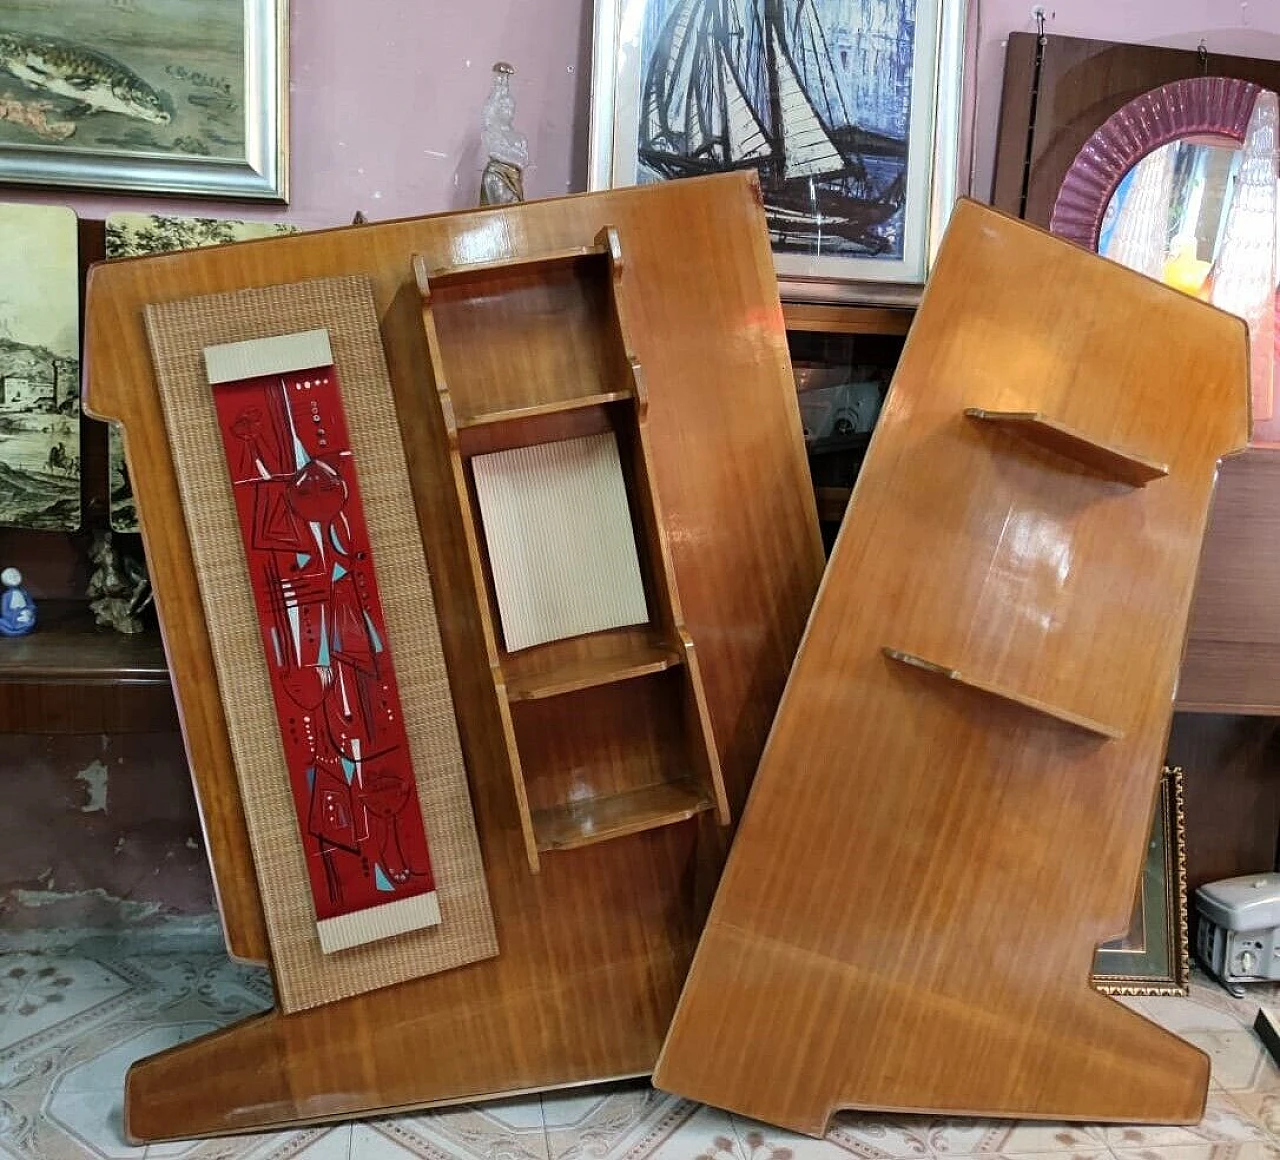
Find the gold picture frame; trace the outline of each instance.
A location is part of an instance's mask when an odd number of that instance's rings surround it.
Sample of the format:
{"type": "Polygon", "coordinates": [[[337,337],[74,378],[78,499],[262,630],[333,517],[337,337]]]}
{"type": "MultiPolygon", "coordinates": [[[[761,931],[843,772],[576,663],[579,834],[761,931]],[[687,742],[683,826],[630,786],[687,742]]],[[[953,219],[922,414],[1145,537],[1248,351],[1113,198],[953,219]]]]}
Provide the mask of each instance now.
{"type": "Polygon", "coordinates": [[[1092,977],[1094,987],[1105,994],[1120,996],[1187,995],[1190,966],[1187,912],[1187,884],[1183,768],[1166,766],[1163,770],[1160,793],[1129,931],[1122,937],[1101,945],[1095,955],[1092,977]]]}

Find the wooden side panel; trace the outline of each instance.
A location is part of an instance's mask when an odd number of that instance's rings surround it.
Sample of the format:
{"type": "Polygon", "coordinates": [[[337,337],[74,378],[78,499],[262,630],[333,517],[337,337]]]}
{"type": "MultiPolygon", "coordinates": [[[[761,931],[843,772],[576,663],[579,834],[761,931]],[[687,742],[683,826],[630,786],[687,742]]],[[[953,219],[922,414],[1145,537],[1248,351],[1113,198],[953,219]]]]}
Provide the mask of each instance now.
{"type": "Polygon", "coordinates": [[[127,1127],[137,1139],[197,1136],[645,1073],[655,1059],[728,846],[712,815],[549,857],[539,876],[528,870],[450,471],[443,421],[428,393],[434,390],[411,259],[421,252],[433,268],[590,246],[602,228],[614,225],[626,242],[633,352],[646,369],[654,487],[660,499],[686,624],[701,662],[707,708],[733,812],[742,806],[821,574],[822,553],[767,235],[753,180],[734,175],[444,216],[350,228],[100,265],[90,275],[87,405],[123,422],[166,641],[231,944],[239,955],[264,955],[259,905],[192,562],[142,326],[141,306],[200,294],[350,274],[371,278],[432,579],[499,939],[497,959],[287,1017],[274,1013],[144,1062],[130,1072],[127,1127]]]}
{"type": "Polygon", "coordinates": [[[1004,72],[991,197],[991,204],[1002,211],[1019,217],[1028,150],[1031,140],[1032,115],[1035,99],[1034,90],[1037,35],[1011,32],[1006,41],[1004,72]]]}
{"type": "Polygon", "coordinates": [[[849,1107],[1048,1118],[1192,1122],[1202,1113],[1209,1065],[1203,1054],[1089,987],[1093,948],[1126,928],[1157,789],[1183,635],[1218,458],[1247,441],[1247,367],[1243,323],[969,201],[958,207],[864,464],[655,1078],[659,1087],[796,1130],[820,1134],[834,1110],[849,1107]],[[1169,475],[1138,487],[1095,477],[1071,459],[964,416],[969,408],[1039,412],[1087,439],[1167,464],[1169,475]],[[885,656],[885,645],[937,666],[929,670],[885,656]]]}

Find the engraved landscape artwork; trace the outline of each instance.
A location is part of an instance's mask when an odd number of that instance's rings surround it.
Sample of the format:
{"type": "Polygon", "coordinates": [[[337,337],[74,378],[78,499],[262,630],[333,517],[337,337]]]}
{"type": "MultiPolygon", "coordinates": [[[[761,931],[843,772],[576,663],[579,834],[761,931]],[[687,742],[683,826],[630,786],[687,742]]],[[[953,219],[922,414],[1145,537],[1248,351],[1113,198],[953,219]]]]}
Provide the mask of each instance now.
{"type": "Polygon", "coordinates": [[[79,360],[78,355],[79,291],[76,217],[69,208],[0,204],[0,525],[72,531],[80,524],[79,360]]]}
{"type": "Polygon", "coordinates": [[[760,174],[775,253],[900,260],[903,256],[917,0],[648,0],[642,38],[637,180],[647,182],[735,169],[756,169],[760,174]]]}
{"type": "MultiPolygon", "coordinates": [[[[254,221],[130,213],[117,213],[106,218],[106,257],[111,258],[134,257],[149,254],[272,237],[298,232],[297,226],[282,222],[254,221]]],[[[109,437],[110,519],[112,530],[119,532],[135,532],[139,531],[135,501],[128,475],[123,443],[114,425],[109,437]]]]}
{"type": "Polygon", "coordinates": [[[0,9],[0,143],[127,153],[173,154],[209,158],[239,159],[245,155],[244,5],[236,0],[8,0],[0,9]]]}

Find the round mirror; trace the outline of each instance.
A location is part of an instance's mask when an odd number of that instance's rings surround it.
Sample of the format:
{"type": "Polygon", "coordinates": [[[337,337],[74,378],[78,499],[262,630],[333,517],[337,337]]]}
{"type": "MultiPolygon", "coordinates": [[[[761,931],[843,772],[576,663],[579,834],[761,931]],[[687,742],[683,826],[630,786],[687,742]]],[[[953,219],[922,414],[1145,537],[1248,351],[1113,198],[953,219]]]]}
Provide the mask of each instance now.
{"type": "Polygon", "coordinates": [[[1277,162],[1280,158],[1280,101],[1275,93],[1244,81],[1208,76],[1174,82],[1140,95],[1107,119],[1082,147],[1060,186],[1049,229],[1124,265],[1244,318],[1249,328],[1254,444],[1280,445],[1280,399],[1275,368],[1280,355],[1280,296],[1277,292],[1280,222],[1277,162]]]}
{"type": "Polygon", "coordinates": [[[1224,137],[1185,138],[1157,148],[1126,173],[1108,202],[1099,230],[1098,253],[1136,267],[1187,293],[1209,300],[1212,292],[1212,271],[1222,249],[1240,170],[1242,152],[1239,143],[1224,137]],[[1131,252],[1141,246],[1147,253],[1131,252]]]}

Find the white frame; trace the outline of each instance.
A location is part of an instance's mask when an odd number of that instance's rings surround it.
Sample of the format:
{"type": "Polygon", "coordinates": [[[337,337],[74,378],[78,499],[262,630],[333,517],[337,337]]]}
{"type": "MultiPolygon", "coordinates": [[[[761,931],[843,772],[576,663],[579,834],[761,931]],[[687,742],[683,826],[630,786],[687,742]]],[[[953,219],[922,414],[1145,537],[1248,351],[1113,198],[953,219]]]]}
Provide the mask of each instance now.
{"type": "Polygon", "coordinates": [[[288,202],[288,0],[243,0],[245,26],[245,157],[237,159],[209,158],[190,154],[118,153],[54,145],[0,144],[0,184],[58,186],[96,190],[198,196],[240,201],[288,202]]]}
{"type": "MultiPolygon", "coordinates": [[[[782,297],[788,301],[881,303],[895,305],[917,303],[959,192],[961,110],[963,102],[966,0],[917,0],[917,46],[928,50],[916,53],[909,134],[926,139],[929,148],[913,150],[908,163],[907,215],[918,223],[908,230],[901,260],[840,257],[816,258],[792,254],[775,254],[782,297]]],[[[588,186],[592,191],[635,183],[642,26],[646,0],[595,0],[595,9],[588,186]]]]}

